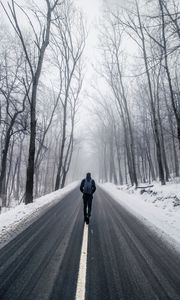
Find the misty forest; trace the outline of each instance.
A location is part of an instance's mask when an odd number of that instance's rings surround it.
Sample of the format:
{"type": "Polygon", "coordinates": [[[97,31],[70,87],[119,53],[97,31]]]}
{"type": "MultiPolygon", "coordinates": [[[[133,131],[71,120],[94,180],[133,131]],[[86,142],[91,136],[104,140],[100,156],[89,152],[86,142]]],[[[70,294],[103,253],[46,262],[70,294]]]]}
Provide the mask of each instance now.
{"type": "Polygon", "coordinates": [[[0,4],[0,132],[0,196],[3,207],[9,207],[23,202],[27,204],[33,202],[33,199],[64,187],[67,182],[81,179],[87,171],[91,171],[98,182],[110,182],[120,185],[128,184],[138,187],[143,183],[148,185],[157,180],[164,186],[170,179],[180,176],[180,158],[180,0],[151,0],[111,1],[102,1],[101,10],[94,24],[88,22],[86,14],[75,0],[8,1],[2,0],[0,4]],[[94,36],[97,45],[92,46],[90,40],[94,36]]]}

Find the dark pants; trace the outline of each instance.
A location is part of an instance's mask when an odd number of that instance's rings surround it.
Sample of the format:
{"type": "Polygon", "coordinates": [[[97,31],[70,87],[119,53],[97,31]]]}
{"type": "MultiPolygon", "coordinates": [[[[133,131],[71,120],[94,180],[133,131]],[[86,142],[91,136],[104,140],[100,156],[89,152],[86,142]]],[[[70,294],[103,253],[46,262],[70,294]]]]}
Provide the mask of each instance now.
{"type": "Polygon", "coordinates": [[[92,203],[93,196],[88,194],[83,194],[84,209],[84,217],[88,215],[89,216],[91,215],[91,211],[92,203]],[[88,207],[88,211],[87,213],[87,209],[88,207]]]}

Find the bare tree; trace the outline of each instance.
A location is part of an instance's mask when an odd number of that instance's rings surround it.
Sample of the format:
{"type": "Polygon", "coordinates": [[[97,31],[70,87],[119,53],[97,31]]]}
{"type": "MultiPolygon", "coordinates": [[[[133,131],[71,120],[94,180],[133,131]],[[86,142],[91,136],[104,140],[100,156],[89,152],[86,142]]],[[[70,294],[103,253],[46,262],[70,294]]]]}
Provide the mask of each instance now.
{"type": "Polygon", "coordinates": [[[33,202],[33,185],[35,162],[35,152],[36,130],[36,110],[37,92],[38,88],[39,80],[41,74],[44,57],[46,49],[49,43],[50,31],[52,20],[52,16],[54,11],[60,3],[60,0],[55,0],[52,2],[49,0],[45,0],[46,6],[46,10],[45,14],[36,10],[34,12],[35,23],[37,23],[39,27],[39,33],[34,27],[33,22],[30,17],[28,13],[13,0],[12,0],[10,5],[8,3],[9,13],[3,4],[2,5],[11,23],[21,42],[29,69],[31,75],[32,87],[30,101],[30,138],[29,151],[27,173],[25,200],[26,204],[33,202]],[[29,25],[34,36],[34,52],[36,53],[36,57],[32,57],[28,50],[27,41],[24,36],[20,25],[18,19],[16,10],[17,6],[27,18],[29,25]]]}
{"type": "MultiPolygon", "coordinates": [[[[170,94],[171,100],[172,105],[174,113],[176,119],[177,127],[177,135],[179,143],[179,150],[180,148],[180,112],[179,107],[180,107],[178,99],[177,100],[174,94],[172,81],[170,71],[168,60],[168,50],[167,46],[166,27],[166,21],[164,9],[168,14],[168,16],[172,16],[170,18],[177,31],[178,36],[180,39],[180,27],[178,22],[177,15],[175,18],[168,12],[166,1],[162,0],[159,0],[160,13],[161,19],[162,25],[161,23],[162,33],[162,45],[164,54],[165,68],[166,73],[168,81],[170,94]]],[[[180,47],[180,43],[179,42],[178,48],[180,47]]]]}
{"type": "Polygon", "coordinates": [[[30,83],[25,89],[25,81],[23,75],[25,78],[24,67],[24,57],[22,51],[18,49],[19,45],[15,48],[14,44],[8,45],[10,46],[9,50],[4,50],[1,57],[3,62],[1,69],[1,76],[2,76],[0,85],[1,109],[1,124],[3,140],[3,146],[1,160],[0,183],[0,197],[3,201],[3,206],[6,206],[6,192],[5,183],[7,164],[7,160],[9,148],[11,142],[11,138],[15,135],[22,131],[26,131],[27,126],[25,114],[23,115],[25,111],[25,106],[30,88],[30,83]]]}
{"type": "Polygon", "coordinates": [[[127,153],[128,159],[128,164],[129,172],[132,184],[138,185],[138,181],[136,172],[135,151],[134,137],[132,123],[129,106],[128,100],[127,89],[125,89],[125,84],[123,80],[123,70],[124,66],[123,57],[121,50],[122,40],[121,42],[123,31],[122,33],[120,26],[111,18],[111,14],[106,18],[108,18],[108,23],[103,32],[101,38],[103,41],[102,46],[103,50],[104,62],[104,69],[101,73],[104,77],[111,89],[118,107],[119,114],[123,124],[124,130],[124,135],[127,153]]]}
{"type": "MultiPolygon", "coordinates": [[[[176,149],[176,137],[174,131],[175,122],[178,128],[177,116],[174,109],[179,112],[179,71],[177,67],[179,60],[179,14],[177,1],[155,0],[147,3],[144,1],[139,2],[135,0],[128,9],[116,7],[116,10],[106,8],[105,18],[104,19],[100,36],[101,42],[101,48],[104,58],[101,63],[103,70],[97,72],[105,81],[109,86],[112,94],[108,106],[113,102],[122,123],[122,129],[124,145],[121,142],[116,148],[123,153],[122,148],[124,146],[126,155],[124,157],[124,174],[125,180],[127,183],[127,168],[128,166],[130,180],[133,184],[135,177],[142,181],[155,180],[158,172],[162,185],[168,181],[174,170],[177,176],[179,167],[176,149]],[[131,38],[133,50],[133,44],[137,48],[136,52],[130,51],[130,56],[134,56],[134,62],[128,57],[124,53],[127,38],[131,38]],[[126,57],[130,63],[130,68],[125,62],[126,57]],[[173,147],[168,146],[172,138],[173,147]],[[171,162],[173,157],[175,163],[171,162]],[[147,5],[149,10],[147,15],[147,5]],[[134,178],[134,169],[136,175],[134,178]]],[[[107,97],[108,89],[106,89],[101,99],[107,97]]],[[[106,152],[106,159],[110,159],[109,153],[106,152]]],[[[111,122],[115,126],[115,119],[111,118],[111,122]]],[[[118,164],[118,155],[115,158],[118,164]]],[[[97,103],[96,95],[94,98],[97,103]]],[[[106,110],[106,119],[108,114],[106,110]]],[[[114,149],[112,154],[115,155],[114,149]]],[[[102,150],[100,146],[101,154],[102,150]]]]}
{"type": "Polygon", "coordinates": [[[60,152],[58,161],[58,165],[56,178],[55,189],[56,191],[60,186],[64,186],[64,184],[68,168],[65,166],[68,161],[68,157],[73,145],[74,118],[75,109],[73,114],[70,113],[71,122],[71,126],[72,130],[69,139],[69,144],[67,141],[67,128],[69,109],[69,103],[70,105],[70,112],[73,105],[74,99],[77,101],[82,84],[82,74],[81,59],[85,44],[85,33],[84,26],[81,14],[75,9],[71,1],[67,0],[62,7],[61,15],[61,19],[57,18],[54,22],[56,29],[53,34],[52,39],[54,56],[59,74],[60,90],[62,90],[60,96],[60,100],[62,112],[62,132],[60,152]],[[75,21],[76,23],[76,33],[75,30],[75,21]],[[66,148],[66,154],[64,153],[66,148]]]}

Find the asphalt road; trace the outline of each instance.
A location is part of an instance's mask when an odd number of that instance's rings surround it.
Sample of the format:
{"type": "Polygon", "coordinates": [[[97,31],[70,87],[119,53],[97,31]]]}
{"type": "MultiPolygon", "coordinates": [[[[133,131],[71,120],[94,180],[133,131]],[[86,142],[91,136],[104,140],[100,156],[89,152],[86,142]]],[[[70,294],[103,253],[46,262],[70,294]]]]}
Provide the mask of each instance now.
{"type": "MultiPolygon", "coordinates": [[[[93,209],[89,227],[86,287],[86,300],[114,300],[118,299],[129,300],[149,300],[165,299],[180,300],[180,256],[173,249],[168,246],[153,232],[140,221],[112,199],[104,192],[99,187],[93,200],[93,209]]],[[[80,192],[76,190],[68,195],[10,243],[0,250],[0,300],[71,300],[75,299],[77,280],[83,232],[82,202],[80,192]]]]}
{"type": "Polygon", "coordinates": [[[78,273],[81,247],[83,230],[82,207],[82,202],[80,192],[76,190],[67,195],[65,198],[52,208],[16,238],[0,250],[0,300],[23,300],[70,299],[74,299],[76,291],[76,284],[78,273]]]}
{"type": "Polygon", "coordinates": [[[89,228],[89,249],[88,254],[86,300],[112,299],[135,300],[164,300],[168,299],[175,300],[180,300],[180,256],[171,249],[140,221],[101,190],[98,191],[96,201],[94,201],[93,214],[89,228]]]}

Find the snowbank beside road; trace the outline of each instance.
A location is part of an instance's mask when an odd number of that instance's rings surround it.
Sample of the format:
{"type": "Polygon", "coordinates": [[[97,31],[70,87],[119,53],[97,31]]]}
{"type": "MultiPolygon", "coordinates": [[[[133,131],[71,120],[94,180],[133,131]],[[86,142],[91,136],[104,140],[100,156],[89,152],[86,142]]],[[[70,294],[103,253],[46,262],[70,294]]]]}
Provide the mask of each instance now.
{"type": "Polygon", "coordinates": [[[100,187],[105,190],[108,194],[134,214],[135,214],[146,223],[154,229],[164,238],[168,239],[169,242],[179,250],[180,250],[180,205],[179,201],[180,197],[180,183],[169,183],[165,186],[161,186],[160,184],[155,184],[155,186],[148,191],[148,190],[142,194],[141,194],[139,189],[136,190],[133,188],[128,189],[127,186],[116,186],[111,183],[100,184],[100,187]]]}
{"type": "Polygon", "coordinates": [[[79,185],[79,182],[73,182],[64,188],[51,193],[36,199],[35,199],[33,203],[26,205],[23,203],[19,205],[0,215],[0,248],[1,248],[18,234],[25,229],[37,219],[41,215],[46,212],[49,208],[59,202],[63,197],[74,189],[79,185]]]}

